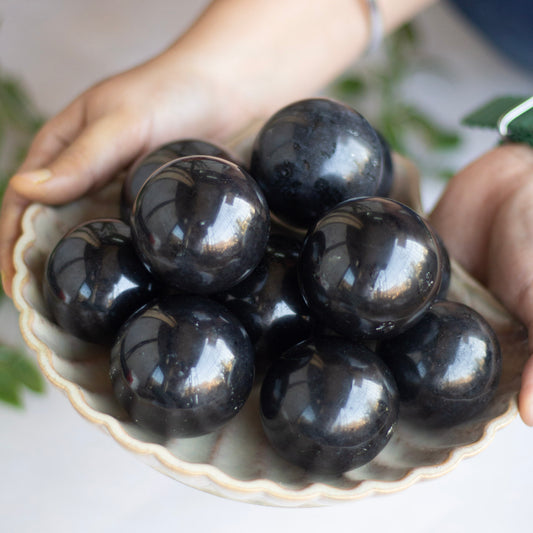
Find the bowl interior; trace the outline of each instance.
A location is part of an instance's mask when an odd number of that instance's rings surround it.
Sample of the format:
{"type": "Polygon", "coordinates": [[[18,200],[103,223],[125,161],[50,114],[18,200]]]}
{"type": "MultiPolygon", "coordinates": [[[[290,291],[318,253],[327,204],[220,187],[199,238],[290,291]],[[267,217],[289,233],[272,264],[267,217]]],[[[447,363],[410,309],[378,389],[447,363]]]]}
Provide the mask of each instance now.
{"type": "MultiPolygon", "coordinates": [[[[61,236],[77,223],[95,217],[118,216],[119,180],[95,194],[63,207],[31,206],[26,212],[23,223],[23,233],[15,252],[16,276],[14,286],[14,301],[21,312],[20,325],[27,344],[36,351],[42,371],[53,384],[65,391],[74,407],[85,417],[108,432],[125,448],[142,457],[157,469],[191,486],[223,496],[256,503],[290,506],[323,504],[362,497],[374,493],[402,490],[418,480],[445,474],[463,458],[478,452],[490,442],[495,431],[512,420],[517,414],[516,400],[521,370],[527,357],[527,333],[489,293],[452,261],[452,282],[449,298],[469,305],[485,316],[497,333],[503,352],[503,375],[495,397],[485,410],[471,421],[448,430],[425,430],[401,420],[392,439],[382,452],[368,464],[339,476],[312,475],[278,457],[268,444],[261,428],[257,386],[241,412],[219,431],[202,437],[165,440],[133,424],[114,398],[108,373],[109,354],[106,349],[79,340],[64,332],[50,320],[43,301],[41,287],[44,264],[48,254],[61,236]]],[[[421,212],[418,175],[412,164],[401,158],[395,157],[397,174],[393,196],[421,212]]]]}

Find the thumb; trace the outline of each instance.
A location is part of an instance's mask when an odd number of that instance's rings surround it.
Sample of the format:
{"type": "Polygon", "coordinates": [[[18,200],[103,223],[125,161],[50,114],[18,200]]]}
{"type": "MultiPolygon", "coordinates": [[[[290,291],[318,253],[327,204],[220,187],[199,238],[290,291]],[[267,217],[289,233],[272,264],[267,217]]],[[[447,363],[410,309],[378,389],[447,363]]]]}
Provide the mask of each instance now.
{"type": "MultiPolygon", "coordinates": [[[[533,426],[533,355],[529,357],[522,371],[521,384],[518,401],[519,411],[521,417],[524,423],[529,426],[533,426]]],[[[530,336],[533,333],[530,329],[530,336]]]]}
{"type": "Polygon", "coordinates": [[[508,197],[512,195],[531,179],[531,170],[533,163],[533,150],[524,145],[508,144],[493,149],[471,163],[454,176],[446,188],[441,198],[428,218],[447,246],[451,256],[483,283],[487,283],[488,253],[490,239],[496,214],[508,197]]]}
{"type": "Polygon", "coordinates": [[[77,199],[89,191],[99,188],[109,181],[116,173],[131,161],[143,150],[149,130],[137,117],[125,112],[117,112],[98,119],[81,132],[79,136],[50,162],[47,167],[17,174],[11,178],[10,185],[15,192],[29,200],[50,204],[61,204],[77,199]]]}
{"type": "MultiPolygon", "coordinates": [[[[533,263],[533,182],[529,182],[514,193],[503,204],[495,217],[489,246],[488,275],[488,287],[502,302],[509,309],[527,326],[529,334],[529,354],[533,353],[533,271],[530,267],[533,263]]],[[[533,357],[530,357],[523,370],[519,398],[519,411],[524,422],[533,427],[533,357]]]]}

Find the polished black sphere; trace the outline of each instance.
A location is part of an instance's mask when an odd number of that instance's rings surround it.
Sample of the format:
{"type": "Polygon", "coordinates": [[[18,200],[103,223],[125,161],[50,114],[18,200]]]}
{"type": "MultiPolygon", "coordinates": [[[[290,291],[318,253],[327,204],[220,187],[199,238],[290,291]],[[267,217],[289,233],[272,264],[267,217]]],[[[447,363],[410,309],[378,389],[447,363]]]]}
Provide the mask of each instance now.
{"type": "Polygon", "coordinates": [[[378,136],[382,146],[382,157],[381,172],[379,180],[379,184],[375,194],[377,196],[389,196],[394,182],[394,165],[390,147],[388,143],[379,131],[375,130],[378,136]]]}
{"type": "Polygon", "coordinates": [[[155,172],[145,184],[137,196],[132,215],[132,229],[134,241],[140,256],[149,269],[164,282],[183,291],[202,294],[224,291],[238,283],[253,271],[262,258],[268,240],[270,223],[269,210],[262,194],[256,183],[243,169],[228,161],[210,156],[190,156],[175,160],[155,172]]]}
{"type": "Polygon", "coordinates": [[[378,352],[392,371],[399,388],[401,403],[401,416],[427,427],[447,427],[469,420],[483,410],[493,397],[499,382],[502,367],[501,354],[498,340],[492,329],[482,316],[466,305],[447,301],[440,301],[435,303],[417,324],[399,336],[380,344],[378,352]]]}
{"type": "Polygon", "coordinates": [[[232,160],[232,156],[224,149],[212,143],[195,139],[182,139],[161,146],[140,158],[133,164],[125,178],[121,191],[120,208],[120,213],[122,220],[129,224],[133,204],[140,189],[151,174],[162,166],[177,158],[193,155],[207,155],[219,157],[230,160],[232,160]]]}
{"type": "Polygon", "coordinates": [[[239,319],[249,334],[255,349],[256,372],[261,375],[274,360],[289,348],[312,335],[313,326],[309,312],[300,293],[297,276],[298,257],[301,243],[291,238],[281,235],[271,235],[262,261],[250,275],[231,289],[217,296],[239,319]]]}
{"type": "Polygon", "coordinates": [[[376,194],[381,179],[383,159],[382,145],[377,133],[363,116],[347,105],[325,98],[313,98],[293,103],[274,114],[263,127],[254,142],[250,170],[264,192],[272,212],[284,221],[296,227],[307,228],[328,210],[340,202],[349,198],[376,194]]]}
{"type": "Polygon", "coordinates": [[[438,299],[446,299],[451,285],[452,270],[451,265],[449,254],[446,247],[444,243],[438,234],[434,231],[435,236],[440,249],[441,261],[441,280],[437,296],[438,299]]]}
{"type": "Polygon", "coordinates": [[[336,337],[319,337],[313,340],[303,342],[292,348],[274,363],[266,375],[261,390],[261,418],[266,435],[275,450],[287,460],[311,472],[331,474],[338,474],[362,465],[373,459],[384,447],[392,435],[398,416],[398,392],[389,370],[377,356],[362,345],[336,337]]]}
{"type": "Polygon", "coordinates": [[[186,437],[202,435],[216,430],[237,414],[250,394],[254,378],[253,351],[248,335],[235,317],[220,304],[201,296],[176,296],[160,300],[143,308],[130,318],[123,327],[112,350],[110,376],[117,399],[136,423],[165,437],[186,437]]]}
{"type": "Polygon", "coordinates": [[[441,271],[439,246],[433,233],[421,217],[408,207],[394,200],[378,197],[347,200],[330,211],[310,231],[303,244],[299,266],[299,278],[304,297],[310,309],[335,331],[347,337],[356,339],[360,337],[377,338],[398,334],[418,320],[435,298],[440,285],[441,271]]]}
{"type": "Polygon", "coordinates": [[[47,306],[55,321],[66,331],[84,340],[102,344],[111,344],[121,325],[130,315],[153,297],[156,289],[156,284],[137,256],[131,241],[129,227],[118,219],[98,219],[81,224],[66,234],[53,249],[47,261],[43,286],[43,291],[47,306]]]}

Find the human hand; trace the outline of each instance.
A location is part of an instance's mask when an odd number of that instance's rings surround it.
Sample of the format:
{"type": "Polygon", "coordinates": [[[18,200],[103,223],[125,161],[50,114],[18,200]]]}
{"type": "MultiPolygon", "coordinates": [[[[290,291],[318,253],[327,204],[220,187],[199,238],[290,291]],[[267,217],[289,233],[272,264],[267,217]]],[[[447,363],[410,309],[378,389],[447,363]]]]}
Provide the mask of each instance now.
{"type": "Polygon", "coordinates": [[[529,336],[529,349],[530,357],[523,370],[519,402],[519,412],[524,422],[533,427],[533,350],[533,149],[527,145],[509,144],[495,148],[465,168],[452,179],[430,216],[430,221],[445,243],[451,256],[493,292],[511,313],[519,319],[527,328],[529,336]]]}
{"type": "Polygon", "coordinates": [[[35,201],[50,204],[61,204],[75,199],[92,190],[100,187],[133,161],[137,157],[163,143],[182,137],[198,137],[215,142],[221,142],[244,122],[244,117],[230,115],[229,95],[224,94],[224,85],[218,80],[209,79],[203,72],[185,65],[168,52],[136,68],[101,82],[78,97],[64,110],[45,124],[34,140],[22,166],[11,180],[5,193],[0,219],[0,267],[5,291],[10,296],[14,270],[12,260],[13,247],[20,233],[21,217],[28,204],[35,201]]]}
{"type": "MultiPolygon", "coordinates": [[[[10,295],[13,275],[12,252],[19,234],[22,215],[29,202],[35,201],[51,204],[60,204],[75,199],[100,186],[142,152],[184,136],[222,142],[258,117],[265,118],[283,105],[314,92],[333,80],[363,51],[370,36],[368,5],[364,2],[338,0],[335,9],[321,0],[292,0],[283,4],[283,17],[279,12],[279,3],[266,0],[225,0],[212,2],[193,25],[164,53],[141,66],[105,81],[88,90],[44,126],[32,145],[27,158],[6,190],[0,218],[0,268],[6,293],[10,295]]],[[[394,1],[380,2],[385,32],[392,31],[435,0],[394,1]]]]}

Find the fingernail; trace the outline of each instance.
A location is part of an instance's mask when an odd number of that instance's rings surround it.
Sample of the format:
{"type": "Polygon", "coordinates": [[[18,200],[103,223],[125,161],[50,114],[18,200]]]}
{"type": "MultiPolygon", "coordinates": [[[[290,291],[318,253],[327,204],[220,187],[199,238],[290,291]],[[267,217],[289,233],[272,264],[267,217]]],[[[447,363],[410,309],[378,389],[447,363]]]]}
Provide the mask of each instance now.
{"type": "Polygon", "coordinates": [[[17,174],[12,178],[18,180],[22,180],[26,182],[30,182],[34,184],[39,184],[44,182],[48,180],[52,177],[52,172],[48,169],[39,169],[39,170],[24,172],[17,174]]]}

